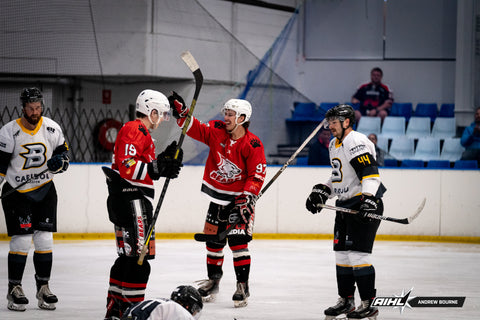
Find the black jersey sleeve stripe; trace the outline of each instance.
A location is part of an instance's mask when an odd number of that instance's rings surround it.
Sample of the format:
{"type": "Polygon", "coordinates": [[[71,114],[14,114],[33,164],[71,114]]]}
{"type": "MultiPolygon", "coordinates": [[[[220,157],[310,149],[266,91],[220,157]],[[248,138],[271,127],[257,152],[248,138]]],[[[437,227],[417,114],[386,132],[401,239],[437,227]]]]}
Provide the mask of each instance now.
{"type": "Polygon", "coordinates": [[[356,173],[359,180],[362,181],[364,178],[374,176],[379,176],[378,165],[374,157],[369,153],[364,153],[352,159],[350,162],[356,173]]]}

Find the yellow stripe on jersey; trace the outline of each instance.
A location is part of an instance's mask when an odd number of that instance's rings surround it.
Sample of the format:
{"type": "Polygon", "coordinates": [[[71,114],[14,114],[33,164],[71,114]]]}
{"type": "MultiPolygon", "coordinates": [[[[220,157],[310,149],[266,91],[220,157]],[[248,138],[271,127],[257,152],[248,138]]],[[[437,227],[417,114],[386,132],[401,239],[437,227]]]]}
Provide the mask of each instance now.
{"type": "Polygon", "coordinates": [[[361,181],[365,180],[363,179],[374,178],[378,178],[381,176],[378,174],[373,174],[371,175],[370,175],[362,177],[362,180],[361,181]]]}
{"type": "Polygon", "coordinates": [[[29,254],[26,252],[19,252],[9,251],[9,254],[13,254],[18,255],[26,256],[29,254]]]}
{"type": "Polygon", "coordinates": [[[18,125],[19,125],[23,132],[24,132],[30,135],[34,135],[39,131],[42,126],[43,121],[43,117],[42,116],[37,124],[36,128],[34,130],[30,130],[23,126],[22,121],[21,123],[21,118],[17,119],[16,121],[18,125]]]}
{"type": "Polygon", "coordinates": [[[342,146],[342,141],[336,138],[334,139],[336,139],[335,142],[335,147],[338,148],[341,146],[342,146]]]}
{"type": "Polygon", "coordinates": [[[53,180],[53,179],[54,178],[50,179],[44,183],[38,186],[33,187],[33,188],[21,190],[20,189],[16,190],[21,193],[25,193],[33,191],[38,189],[45,185],[53,180]]]}

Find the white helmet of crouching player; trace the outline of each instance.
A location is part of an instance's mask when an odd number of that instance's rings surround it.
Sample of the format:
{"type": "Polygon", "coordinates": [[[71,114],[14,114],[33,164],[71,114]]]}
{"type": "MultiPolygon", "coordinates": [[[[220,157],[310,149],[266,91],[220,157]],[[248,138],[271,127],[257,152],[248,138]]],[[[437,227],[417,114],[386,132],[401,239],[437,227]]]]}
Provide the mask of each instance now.
{"type": "Polygon", "coordinates": [[[167,97],[163,94],[157,91],[149,89],[145,89],[138,96],[136,102],[136,111],[142,114],[147,116],[152,125],[156,128],[161,121],[168,121],[170,118],[170,105],[167,97]],[[157,121],[153,121],[151,117],[153,110],[156,110],[158,114],[158,118],[157,121]]]}
{"type": "Polygon", "coordinates": [[[231,99],[226,102],[221,110],[221,113],[224,114],[226,110],[231,110],[236,112],[236,126],[231,132],[235,131],[238,126],[238,125],[242,125],[247,123],[248,122],[250,118],[252,113],[252,109],[251,105],[247,100],[239,99],[231,99]],[[243,115],[245,117],[243,121],[239,124],[238,121],[239,117],[243,115]]]}

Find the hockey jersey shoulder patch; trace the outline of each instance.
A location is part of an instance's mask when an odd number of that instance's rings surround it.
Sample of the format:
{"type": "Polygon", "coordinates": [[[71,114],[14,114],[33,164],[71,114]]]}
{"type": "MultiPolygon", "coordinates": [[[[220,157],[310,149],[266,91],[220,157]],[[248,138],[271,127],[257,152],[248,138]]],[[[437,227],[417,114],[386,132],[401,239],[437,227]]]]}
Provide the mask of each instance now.
{"type": "Polygon", "coordinates": [[[254,148],[261,147],[261,145],[262,145],[260,140],[256,138],[252,138],[250,141],[250,145],[254,148]]]}

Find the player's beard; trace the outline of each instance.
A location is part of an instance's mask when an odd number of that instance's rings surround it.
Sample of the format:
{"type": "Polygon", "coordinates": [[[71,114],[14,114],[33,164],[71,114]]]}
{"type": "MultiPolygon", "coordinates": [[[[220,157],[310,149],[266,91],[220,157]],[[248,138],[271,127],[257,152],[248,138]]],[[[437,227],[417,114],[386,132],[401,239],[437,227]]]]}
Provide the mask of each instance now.
{"type": "Polygon", "coordinates": [[[32,125],[36,126],[38,123],[42,115],[42,114],[39,115],[33,114],[30,116],[29,116],[25,114],[24,113],[24,117],[27,121],[29,123],[32,125]]]}

